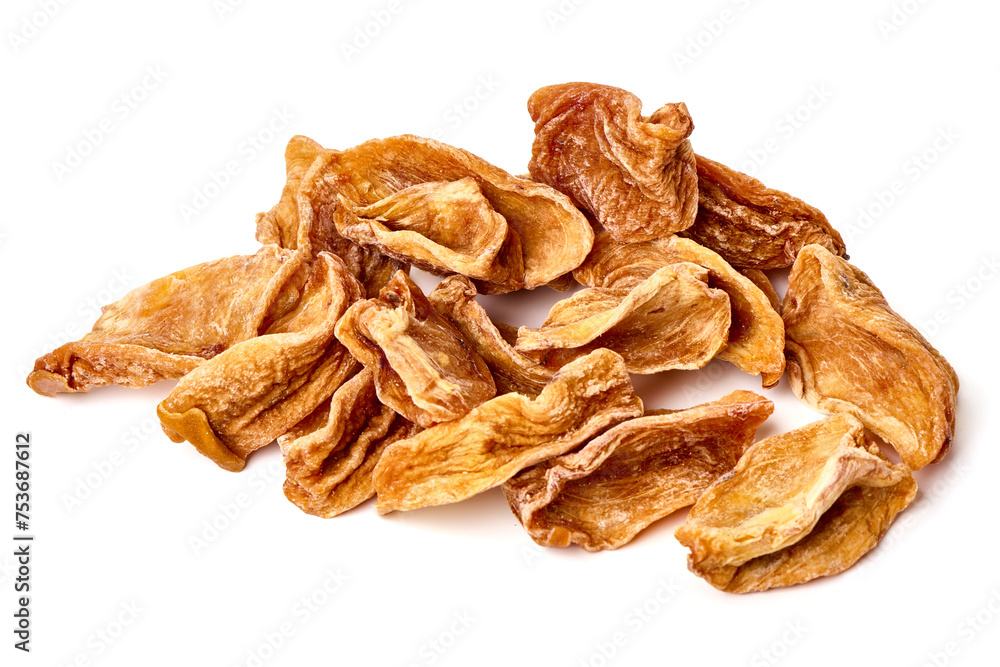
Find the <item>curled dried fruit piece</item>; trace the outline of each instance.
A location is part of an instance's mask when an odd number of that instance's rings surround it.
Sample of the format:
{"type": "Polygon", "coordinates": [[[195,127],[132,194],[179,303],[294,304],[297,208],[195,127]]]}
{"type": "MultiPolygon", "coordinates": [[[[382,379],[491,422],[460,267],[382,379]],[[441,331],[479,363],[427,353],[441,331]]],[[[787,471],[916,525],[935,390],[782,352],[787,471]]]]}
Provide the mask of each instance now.
{"type": "Polygon", "coordinates": [[[733,266],[739,268],[773,269],[791,266],[801,248],[809,244],[819,244],[838,255],[845,255],[845,245],[840,235],[819,210],[784,192],[767,188],[760,181],[712,160],[697,155],[699,213],[693,225],[681,234],[715,251],[733,266]]]}
{"type": "MultiPolygon", "coordinates": [[[[731,323],[726,344],[717,355],[748,373],[761,375],[764,387],[774,386],[783,373],[785,362],[784,349],[784,326],[768,295],[749,278],[736,270],[716,253],[690,240],[673,236],[640,243],[618,244],[608,233],[600,233],[595,238],[594,248],[584,263],[573,272],[579,282],[592,287],[613,288],[632,288],[664,266],[682,262],[694,263],[709,270],[708,287],[722,290],[728,295],[731,308],[731,323]]],[[[765,283],[768,279],[761,274],[765,283]]]]}
{"type": "Polygon", "coordinates": [[[234,471],[242,470],[249,454],[272,441],[314,411],[356,369],[356,362],[334,336],[334,326],[350,303],[360,298],[363,289],[337,257],[321,252],[312,262],[311,273],[295,306],[269,327],[267,334],[235,345],[184,376],[156,409],[165,433],[176,442],[186,440],[224,469],[234,471]]]}
{"type": "Polygon", "coordinates": [[[550,380],[554,372],[516,350],[475,299],[477,292],[470,280],[460,276],[453,276],[442,281],[428,296],[433,307],[455,326],[478,354],[482,356],[492,372],[499,394],[514,392],[535,397],[550,380]]]}
{"type": "Polygon", "coordinates": [[[788,378],[794,392],[804,403],[823,413],[851,413],[896,449],[904,463],[915,470],[944,457],[953,438],[959,381],[952,367],[915,328],[894,312],[866,274],[817,244],[803,248],[791,271],[782,311],[787,333],[788,378]]]}
{"type": "Polygon", "coordinates": [[[642,414],[642,402],[634,393],[629,376],[620,357],[609,350],[600,349],[563,367],[536,398],[513,393],[499,396],[481,405],[459,420],[438,425],[388,447],[377,464],[374,475],[378,509],[382,513],[456,502],[501,484],[524,468],[569,451],[606,428],[623,420],[642,414]]]}
{"type": "Polygon", "coordinates": [[[684,410],[648,415],[622,422],[586,444],[581,450],[549,460],[521,473],[502,486],[511,509],[536,543],[544,546],[563,547],[575,543],[590,551],[619,548],[653,522],[693,503],[716,478],[732,469],[746,448],[752,443],[755,431],[774,410],[771,401],[748,391],[734,391],[716,401],[684,410]]]}
{"type": "Polygon", "coordinates": [[[85,392],[92,388],[112,384],[135,388],[183,376],[208,359],[238,343],[260,334],[296,300],[300,286],[303,256],[271,245],[263,247],[254,255],[229,257],[197,265],[155,280],[130,292],[105,308],[90,332],[79,341],[68,343],[37,360],[27,382],[37,393],[50,396],[60,392],[85,392]]]}
{"type": "Polygon", "coordinates": [[[717,575],[719,583],[728,580],[723,590],[736,593],[752,592],[783,586],[787,586],[838,573],[848,568],[875,547],[890,526],[896,515],[908,506],[915,496],[917,486],[912,476],[906,476],[897,485],[888,487],[856,486],[847,490],[822,516],[807,538],[776,552],[753,559],[736,568],[734,573],[725,569],[717,575]]]}
{"type": "Polygon", "coordinates": [[[680,263],[662,267],[630,289],[617,287],[584,289],[554,305],[540,329],[519,328],[516,346],[517,351],[538,354],[546,366],[558,367],[591,350],[603,347],[613,350],[623,357],[630,373],[648,374],[673,369],[695,369],[707,364],[726,343],[730,326],[730,303],[726,292],[708,287],[708,270],[690,263],[680,263]]]}
{"type": "Polygon", "coordinates": [[[456,181],[422,183],[397,191],[370,205],[358,206],[343,198],[334,216],[338,232],[346,238],[364,246],[376,248],[382,253],[439,275],[458,273],[490,284],[495,291],[513,291],[523,286],[524,270],[520,238],[503,217],[493,209],[474,179],[467,177],[456,181]]]}
{"type": "Polygon", "coordinates": [[[841,415],[763,440],[748,449],[732,472],[718,479],[697,501],[684,525],[676,531],[677,540],[690,549],[688,568],[722,591],[741,593],[792,585],[844,571],[875,546],[897,513],[907,506],[917,491],[909,467],[891,464],[865,436],[862,424],[851,415],[841,415]]]}
{"type": "Polygon", "coordinates": [[[326,518],[332,517],[349,510],[375,495],[371,474],[383,450],[391,443],[415,434],[419,429],[379,402],[376,397],[373,373],[365,369],[344,384],[335,392],[330,401],[278,439],[286,468],[286,479],[283,489],[287,498],[306,513],[326,518]]]}
{"type": "Polygon", "coordinates": [[[375,296],[397,270],[408,270],[407,266],[397,260],[384,256],[376,250],[363,247],[343,238],[337,231],[333,217],[337,207],[336,188],[324,178],[329,163],[340,151],[324,149],[317,142],[302,136],[294,136],[285,147],[286,181],[279,202],[269,212],[257,214],[257,241],[309,253],[329,252],[341,258],[349,270],[365,287],[367,297],[375,296]]]}
{"type": "Polygon", "coordinates": [[[320,156],[335,152],[323,148],[320,144],[309,138],[297,134],[290,139],[285,149],[286,181],[278,203],[270,211],[256,215],[256,239],[263,244],[274,244],[284,248],[297,249],[301,246],[308,246],[312,239],[312,228],[307,219],[305,225],[301,224],[298,197],[298,191],[312,166],[320,156]]]}
{"type": "MultiPolygon", "coordinates": [[[[511,231],[499,255],[512,254],[515,236],[520,240],[523,270],[523,287],[530,289],[546,284],[573,269],[583,261],[592,244],[593,232],[587,220],[566,196],[543,184],[516,177],[470,153],[443,143],[410,135],[372,140],[347,150],[332,153],[319,167],[315,181],[316,191],[336,193],[335,200],[351,208],[374,206],[403,190],[424,184],[457,181],[464,179],[474,180],[490,208],[505,220],[511,231]]],[[[481,292],[499,293],[511,291],[513,283],[494,283],[483,280],[478,286],[481,292]]],[[[499,264],[512,270],[516,268],[515,257],[509,256],[499,264]]]]}
{"type": "Polygon", "coordinates": [[[376,298],[358,302],[351,306],[337,325],[336,335],[360,362],[375,373],[375,384],[379,399],[407,419],[426,428],[438,423],[457,419],[496,394],[496,386],[486,362],[474,351],[456,328],[436,311],[417,286],[403,272],[398,272],[376,298]]]}
{"type": "Polygon", "coordinates": [[[615,87],[586,83],[568,83],[544,87],[533,93],[528,102],[528,111],[535,124],[535,137],[529,169],[533,178],[568,194],[579,207],[589,212],[620,242],[644,241],[688,228],[694,222],[698,206],[698,182],[694,154],[688,138],[694,127],[684,103],[666,104],[647,118],[641,115],[641,101],[631,93],[615,87]]]}

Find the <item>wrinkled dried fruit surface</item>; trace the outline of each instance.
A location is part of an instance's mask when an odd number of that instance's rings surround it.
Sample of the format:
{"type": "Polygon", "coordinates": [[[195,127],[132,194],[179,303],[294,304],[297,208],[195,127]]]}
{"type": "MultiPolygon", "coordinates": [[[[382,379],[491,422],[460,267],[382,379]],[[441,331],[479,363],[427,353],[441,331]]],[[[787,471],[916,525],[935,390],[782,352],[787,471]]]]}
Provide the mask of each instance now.
{"type": "Polygon", "coordinates": [[[350,271],[364,286],[368,297],[375,296],[397,270],[408,270],[408,266],[397,260],[383,255],[376,250],[363,247],[344,238],[337,232],[334,220],[337,204],[336,188],[324,179],[329,162],[335,159],[339,151],[324,149],[316,142],[303,136],[294,136],[286,147],[286,182],[279,201],[269,212],[257,214],[257,240],[264,244],[275,244],[283,248],[295,249],[307,253],[329,252],[341,258],[350,271]]]}
{"type": "Polygon", "coordinates": [[[89,334],[38,359],[27,384],[40,395],[79,391],[110,384],[139,388],[165,378],[179,381],[156,409],[165,434],[175,442],[187,441],[224,470],[240,471],[251,453],[277,439],[286,469],[283,492],[302,512],[324,518],[336,517],[376,495],[379,514],[454,503],[499,486],[516,518],[539,546],[618,549],[656,521],[694,503],[676,538],[689,550],[688,568],[723,592],[744,593],[788,586],[843,572],[870,552],[917,493],[912,470],[943,458],[954,436],[958,378],[943,357],[888,305],[868,276],[846,262],[844,241],[819,209],[692,151],[693,122],[684,103],[670,103],[644,117],[639,98],[620,88],[577,82],[539,88],[527,102],[535,133],[528,175],[515,176],[454,145],[410,135],[374,139],[345,150],[326,149],[303,135],[292,137],[285,150],[286,181],[276,206],[255,218],[259,252],[201,264],[153,281],[105,308],[89,334]],[[775,409],[770,400],[742,390],[684,410],[644,410],[629,374],[700,368],[718,355],[772,388],[788,368],[790,388],[806,404],[834,417],[752,444],[756,431],[775,409]],[[532,300],[495,296],[545,286],[572,294],[554,304],[538,329],[493,322],[482,304],[524,317],[532,300]],[[444,278],[427,297],[407,275],[411,266],[444,278]],[[872,431],[897,449],[903,462],[895,466],[870,439],[872,431]],[[791,266],[783,303],[768,278],[791,266]]]}
{"type": "Polygon", "coordinates": [[[297,299],[303,273],[301,256],[273,245],[263,247],[254,255],[229,257],[197,265],[155,280],[128,293],[121,299],[105,307],[92,330],[79,341],[68,343],[37,360],[27,382],[37,393],[50,396],[60,392],[79,392],[110,384],[132,387],[142,387],[161,380],[181,377],[208,359],[238,343],[260,334],[297,299]]]}
{"type": "Polygon", "coordinates": [[[365,367],[374,371],[376,389],[380,401],[411,421],[425,427],[459,418],[496,394],[496,387],[488,366],[453,325],[436,311],[416,284],[403,273],[398,272],[376,299],[361,301],[351,306],[337,325],[336,336],[365,367]]]}
{"type": "Polygon", "coordinates": [[[325,518],[330,518],[353,508],[375,495],[371,474],[384,448],[393,442],[415,434],[419,429],[379,402],[376,397],[373,373],[365,368],[336,391],[330,401],[278,439],[286,468],[286,479],[283,489],[287,498],[306,513],[325,518]]]}
{"type": "Polygon", "coordinates": [[[757,428],[774,411],[771,401],[748,391],[733,391],[718,400],[684,410],[639,417],[616,425],[575,452],[546,461],[517,475],[502,486],[511,509],[536,543],[544,546],[563,547],[575,543],[590,551],[619,548],[654,521],[693,503],[713,481],[733,468],[746,448],[750,446],[757,428]]]}
{"type": "Polygon", "coordinates": [[[953,438],[959,381],[951,366],[918,331],[890,308],[884,297],[865,273],[819,246],[808,246],[802,250],[791,272],[782,312],[787,332],[788,378],[793,390],[804,403],[823,413],[851,413],[896,449],[904,463],[914,470],[943,458],[953,438]]]}
{"type": "MultiPolygon", "coordinates": [[[[554,371],[515,350],[512,344],[504,337],[504,333],[491,321],[487,313],[476,300],[477,292],[472,282],[462,276],[453,276],[442,281],[428,296],[433,307],[456,327],[479,355],[483,358],[491,370],[499,394],[511,392],[534,396],[541,392],[552,377],[554,371]]],[[[512,334],[516,340],[516,329],[512,334]]]]}
{"type": "Polygon", "coordinates": [[[795,584],[846,570],[877,543],[894,516],[914,498],[916,487],[909,468],[891,464],[865,436],[862,423],[850,415],[840,415],[761,441],[748,449],[732,472],[717,480],[697,501],[685,524],[676,531],[677,540],[690,549],[689,568],[718,589],[734,592],[747,592],[795,584]],[[879,491],[847,491],[857,487],[879,491]]]}
{"type": "Polygon", "coordinates": [[[368,206],[355,206],[350,200],[342,200],[334,215],[337,231],[349,240],[439,275],[458,274],[489,283],[494,291],[513,291],[523,286],[524,270],[520,238],[501,215],[494,210],[474,179],[468,177],[453,181],[420,183],[395,192],[368,206]]]}
{"type": "MultiPolygon", "coordinates": [[[[588,221],[566,196],[546,185],[517,177],[464,150],[440,142],[409,135],[369,141],[347,150],[333,153],[319,171],[318,181],[335,193],[344,206],[359,207],[376,205],[402,190],[423,184],[473,179],[493,211],[504,219],[513,233],[508,236],[509,243],[515,236],[520,240],[524,273],[523,288],[532,289],[544,285],[570,271],[582,262],[592,245],[593,232],[588,221]]],[[[513,289],[507,284],[481,281],[478,286],[480,292],[501,293],[513,289]]],[[[503,265],[509,268],[515,267],[512,262],[503,265]]]]}
{"type": "Polygon", "coordinates": [[[690,263],[680,263],[662,267],[631,288],[591,288],[582,290],[555,304],[540,329],[519,328],[516,349],[542,359],[545,365],[556,368],[589,351],[603,347],[613,350],[623,357],[630,373],[648,374],[666,370],[699,368],[709,362],[727,342],[731,319],[729,297],[724,291],[708,287],[708,270],[690,263]]]}
{"type": "Polygon", "coordinates": [[[536,398],[513,393],[499,396],[476,408],[463,418],[438,425],[388,447],[377,464],[374,475],[378,509],[382,513],[456,502],[501,484],[524,468],[569,451],[613,424],[642,414],[642,402],[634,393],[629,376],[620,357],[607,349],[600,349],[563,367],[536,398]]]}
{"type": "Polygon", "coordinates": [[[716,253],[688,239],[673,236],[640,243],[619,244],[607,233],[600,233],[595,238],[594,247],[587,259],[573,274],[580,283],[593,287],[614,288],[631,288],[647,278],[663,266],[684,262],[694,263],[709,270],[708,286],[727,293],[731,309],[731,323],[726,344],[717,355],[750,374],[761,375],[765,387],[774,386],[783,373],[785,364],[783,323],[770,298],[755,282],[732,267],[716,253]]]}
{"type": "Polygon", "coordinates": [[[698,189],[699,206],[696,222],[681,234],[715,251],[733,266],[739,268],[773,269],[791,266],[801,248],[810,244],[819,244],[838,255],[845,255],[845,245],[840,235],[819,210],[784,192],[767,188],[760,181],[712,160],[697,155],[698,189]]]}
{"type": "Polygon", "coordinates": [[[776,552],[753,559],[731,571],[721,567],[719,574],[709,574],[726,592],[741,593],[753,592],[805,582],[820,577],[838,574],[850,567],[876,546],[890,526],[896,515],[908,506],[915,496],[917,488],[916,481],[910,476],[902,479],[897,485],[886,487],[856,486],[847,490],[822,516],[807,538],[776,552]]]}
{"type": "Polygon", "coordinates": [[[312,228],[307,218],[305,227],[301,224],[299,208],[298,192],[310,169],[320,156],[334,152],[323,148],[320,144],[304,136],[296,135],[289,140],[285,151],[286,181],[278,203],[270,211],[256,215],[256,239],[263,244],[271,244],[290,249],[297,249],[302,245],[308,245],[312,240],[312,228]]]}
{"type": "Polygon", "coordinates": [[[235,471],[242,469],[249,454],[272,441],[313,412],[356,369],[356,362],[334,336],[335,324],[351,302],[361,298],[363,289],[338,258],[322,252],[313,261],[310,275],[295,306],[269,327],[267,334],[235,345],[184,376],[156,410],[165,432],[175,442],[186,440],[224,469],[235,471]]]}
{"type": "Polygon", "coordinates": [[[686,229],[693,224],[698,207],[698,182],[694,153],[688,139],[694,127],[684,103],[667,104],[648,117],[641,115],[641,101],[632,94],[614,87],[587,83],[569,83],[544,87],[536,91],[528,100],[528,111],[535,124],[535,137],[529,169],[533,178],[568,194],[579,207],[589,212],[620,242],[644,241],[686,229]]]}

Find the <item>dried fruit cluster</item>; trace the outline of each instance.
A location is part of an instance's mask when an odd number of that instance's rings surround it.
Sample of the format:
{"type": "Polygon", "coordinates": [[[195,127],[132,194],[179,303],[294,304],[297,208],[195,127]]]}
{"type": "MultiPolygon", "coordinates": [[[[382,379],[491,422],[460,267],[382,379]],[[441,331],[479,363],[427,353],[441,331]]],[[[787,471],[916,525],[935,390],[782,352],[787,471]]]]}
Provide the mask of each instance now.
{"type": "Polygon", "coordinates": [[[693,152],[689,139],[694,126],[684,104],[668,104],[646,117],[636,96],[609,86],[575,83],[541,88],[527,102],[536,130],[528,177],[514,176],[463,150],[410,135],[372,141],[344,150],[329,150],[304,137],[293,137],[286,150],[287,181],[277,206],[257,217],[258,252],[193,266],[138,288],[106,308],[89,334],[38,359],[27,383],[39,394],[86,391],[109,383],[136,388],[167,378],[179,381],[156,411],[169,438],[190,443],[224,469],[240,471],[251,452],[277,440],[286,465],[285,495],[306,513],[332,518],[375,495],[380,513],[455,502],[499,485],[523,527],[538,544],[600,550],[621,547],[652,522],[694,504],[677,537],[690,551],[689,568],[723,591],[744,592],[794,584],[845,570],[872,548],[917,491],[911,471],[943,458],[953,438],[958,381],[951,367],[916,330],[894,312],[868,277],[845,260],[843,240],[818,209],[693,152]],[[787,369],[790,386],[805,403],[834,417],[754,443],[755,431],[774,410],[770,400],[745,390],[684,410],[645,410],[628,374],[699,368],[718,356],[773,387],[787,369]],[[494,323],[475,297],[547,286],[564,291],[574,280],[585,287],[557,303],[538,329],[494,323]],[[426,296],[407,275],[412,265],[445,278],[426,296]],[[762,270],[792,267],[782,303],[762,270]],[[866,433],[872,432],[896,449],[903,463],[891,464],[866,433]]]}

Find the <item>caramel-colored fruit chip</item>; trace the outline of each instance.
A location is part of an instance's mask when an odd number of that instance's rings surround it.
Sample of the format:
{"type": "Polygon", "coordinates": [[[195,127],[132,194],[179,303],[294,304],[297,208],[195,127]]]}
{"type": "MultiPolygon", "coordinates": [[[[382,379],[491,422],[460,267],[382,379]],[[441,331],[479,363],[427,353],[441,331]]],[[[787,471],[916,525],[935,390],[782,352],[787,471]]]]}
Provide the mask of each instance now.
{"type": "Polygon", "coordinates": [[[330,401],[278,439],[286,467],[286,479],[283,489],[287,498],[306,513],[326,518],[332,517],[349,510],[375,495],[372,472],[383,450],[391,443],[414,434],[420,429],[377,401],[373,373],[365,368],[336,391],[330,401]]]}
{"type": "MultiPolygon", "coordinates": [[[[532,289],[548,283],[578,266],[589,252],[593,239],[593,230],[584,216],[565,195],[541,183],[516,177],[467,151],[439,142],[410,135],[371,140],[347,150],[332,152],[317,171],[317,186],[336,193],[338,202],[355,208],[377,205],[398,192],[417,185],[473,179],[492,211],[503,217],[512,233],[508,237],[508,251],[515,236],[520,240],[523,266],[523,288],[532,289]]],[[[495,283],[482,280],[478,286],[480,292],[501,293],[516,289],[515,282],[495,283]]],[[[500,263],[512,270],[516,265],[512,257],[500,263]]]]}
{"type": "Polygon", "coordinates": [[[745,449],[752,443],[755,431],[774,410],[771,401],[748,391],[734,391],[715,401],[684,410],[644,416],[622,422],[586,444],[582,449],[550,460],[520,473],[502,486],[510,507],[534,541],[543,546],[564,547],[574,542],[589,551],[619,548],[651,523],[693,503],[714,480],[734,467],[745,449]]]}
{"type": "MultiPolygon", "coordinates": [[[[530,396],[537,396],[553,376],[554,371],[541,365],[536,361],[515,350],[504,334],[490,319],[487,313],[476,300],[477,292],[471,281],[461,276],[453,276],[443,281],[427,296],[434,308],[452,323],[488,365],[496,382],[498,394],[514,392],[530,396]]],[[[516,340],[516,329],[512,332],[516,340]]]]}
{"type": "Polygon", "coordinates": [[[375,373],[375,384],[379,399],[407,419],[426,428],[438,423],[457,419],[496,394],[496,387],[488,366],[453,325],[436,311],[416,284],[403,273],[398,272],[376,299],[361,301],[351,306],[337,326],[336,335],[360,362],[375,373]]]}
{"type": "Polygon", "coordinates": [[[890,526],[896,515],[908,506],[916,494],[917,486],[912,476],[906,476],[897,485],[888,487],[856,486],[847,490],[822,516],[807,538],[776,552],[753,559],[736,568],[734,572],[724,568],[718,573],[709,575],[727,592],[740,593],[753,592],[805,582],[819,577],[837,574],[850,567],[876,546],[890,526]]]}
{"type": "Polygon", "coordinates": [[[111,384],[134,388],[146,386],[161,380],[181,377],[208,359],[238,343],[262,333],[298,296],[297,278],[302,272],[302,257],[272,245],[263,247],[254,255],[229,257],[197,265],[155,280],[130,292],[105,308],[90,332],[79,341],[68,343],[37,360],[27,382],[37,393],[51,396],[61,392],[85,392],[93,388],[111,384]]]}
{"type": "Polygon", "coordinates": [[[268,334],[235,345],[184,376],[156,409],[165,433],[176,442],[187,441],[226,470],[237,471],[242,469],[249,454],[272,441],[314,411],[356,369],[356,362],[334,336],[335,324],[351,302],[362,297],[363,288],[336,256],[321,252],[313,261],[311,273],[295,306],[268,329],[268,334]]]}
{"type": "Polygon", "coordinates": [[[708,287],[708,270],[691,263],[679,263],[662,267],[630,289],[614,287],[584,289],[555,304],[540,329],[521,327],[518,332],[516,350],[539,356],[545,365],[556,368],[581,355],[601,347],[613,350],[623,357],[630,373],[649,374],[672,369],[695,369],[707,364],[727,343],[731,314],[729,298],[724,291],[708,287]]]}
{"type": "Polygon", "coordinates": [[[731,323],[726,344],[717,354],[719,358],[729,361],[747,373],[761,376],[764,387],[774,386],[783,373],[785,364],[783,323],[769,296],[749,278],[730,266],[721,256],[691,240],[674,236],[634,244],[619,244],[607,233],[600,233],[595,238],[594,248],[584,263],[573,274],[580,283],[593,287],[616,288],[631,288],[664,266],[682,262],[693,263],[708,269],[708,287],[723,290],[728,295],[731,308],[731,323]]]}
{"type": "Polygon", "coordinates": [[[349,200],[343,199],[334,216],[338,232],[347,239],[439,275],[460,274],[487,283],[492,291],[507,292],[523,287],[524,269],[520,237],[492,207],[474,178],[467,177],[454,181],[420,183],[395,192],[368,206],[356,206],[349,200]]]}
{"type": "Polygon", "coordinates": [[[896,449],[904,463],[914,470],[942,459],[952,443],[959,383],[955,371],[918,331],[891,309],[884,297],[865,273],[820,246],[812,245],[802,249],[792,269],[782,311],[787,333],[788,377],[794,393],[809,406],[826,414],[847,413],[855,416],[896,449]]]}
{"type": "Polygon", "coordinates": [[[367,297],[375,297],[397,270],[408,270],[408,266],[397,260],[383,255],[375,249],[365,248],[342,237],[337,231],[334,220],[337,204],[336,188],[326,181],[327,166],[340,151],[324,149],[317,142],[302,136],[294,136],[287,145],[285,154],[286,168],[286,182],[279,201],[270,211],[258,214],[256,220],[258,241],[308,253],[330,252],[341,258],[349,270],[364,286],[367,297]]]}
{"type": "Polygon", "coordinates": [[[311,180],[305,177],[319,157],[335,152],[331,150],[323,149],[321,145],[308,137],[296,135],[289,140],[285,150],[286,180],[278,203],[270,211],[256,214],[256,239],[263,244],[274,244],[284,248],[299,249],[301,245],[308,249],[313,240],[312,214],[308,215],[305,221],[300,220],[299,202],[297,196],[302,183],[311,180]]]}
{"type": "Polygon", "coordinates": [[[697,501],[684,525],[676,531],[677,540],[690,549],[688,568],[722,591],[742,593],[792,585],[844,571],[877,544],[896,514],[909,504],[917,490],[908,467],[891,464],[865,436],[861,422],[849,415],[840,415],[759,442],[746,451],[732,472],[718,479],[697,501]]]}
{"type": "Polygon", "coordinates": [[[622,421],[642,414],[642,401],[634,394],[631,382],[621,357],[605,348],[564,366],[536,398],[510,392],[484,403],[459,420],[441,424],[388,446],[376,466],[374,476],[378,508],[381,513],[457,502],[505,482],[522,469],[571,450],[608,427],[622,421]]]}
{"type": "Polygon", "coordinates": [[[845,245],[840,235],[819,210],[784,192],[767,188],[760,181],[712,160],[697,155],[698,191],[699,204],[697,217],[693,225],[681,233],[718,253],[733,266],[739,268],[773,269],[791,266],[802,247],[811,244],[819,244],[838,255],[845,255],[845,245]]]}
{"type": "Polygon", "coordinates": [[[688,139],[694,127],[684,103],[667,104],[648,117],[641,116],[641,100],[623,89],[589,83],[569,83],[543,87],[531,95],[527,109],[535,125],[535,137],[529,169],[533,178],[568,194],[579,207],[587,211],[620,242],[644,241],[686,229],[694,223],[698,207],[698,181],[694,153],[688,139]]]}

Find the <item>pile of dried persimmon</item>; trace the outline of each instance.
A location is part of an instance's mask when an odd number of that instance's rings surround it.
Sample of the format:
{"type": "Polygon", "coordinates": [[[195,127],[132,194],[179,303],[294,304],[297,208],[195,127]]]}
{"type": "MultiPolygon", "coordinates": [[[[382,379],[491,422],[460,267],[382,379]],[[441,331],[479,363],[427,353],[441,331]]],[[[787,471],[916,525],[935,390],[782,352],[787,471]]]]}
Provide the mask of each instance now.
{"type": "Polygon", "coordinates": [[[958,383],[954,370],[919,333],[896,313],[866,275],[846,261],[843,241],[818,209],[692,151],[692,121],[684,104],[668,104],[646,117],[636,96],[613,87],[575,82],[541,88],[527,103],[536,128],[529,176],[516,177],[463,150],[415,135],[372,140],[347,150],[329,150],[304,137],[292,137],[286,151],[287,182],[276,207],[256,217],[260,251],[201,264],[153,281],[107,307],[89,334],[40,358],[27,382],[37,393],[82,392],[101,385],[144,386],[163,379],[180,379],[156,410],[168,437],[187,441],[226,470],[239,471],[250,453],[277,440],[287,469],[285,496],[307,513],[331,518],[376,495],[379,513],[455,502],[499,485],[524,528],[540,545],[614,550],[657,519],[694,504],[677,537],[690,551],[689,568],[722,591],[747,592],[794,584],[843,571],[872,549],[917,490],[911,471],[943,458],[952,440],[958,383]],[[755,431],[774,409],[771,400],[740,390],[690,409],[645,411],[628,375],[700,368],[717,356],[774,386],[785,372],[795,395],[830,418],[754,443],[755,431]],[[564,291],[576,281],[586,287],[555,304],[540,329],[493,323],[475,297],[547,286],[564,291]],[[407,275],[411,265],[445,278],[426,296],[407,275]],[[782,303],[763,270],[791,267],[782,303]],[[902,463],[892,463],[867,434],[869,430],[895,449],[902,463]]]}

